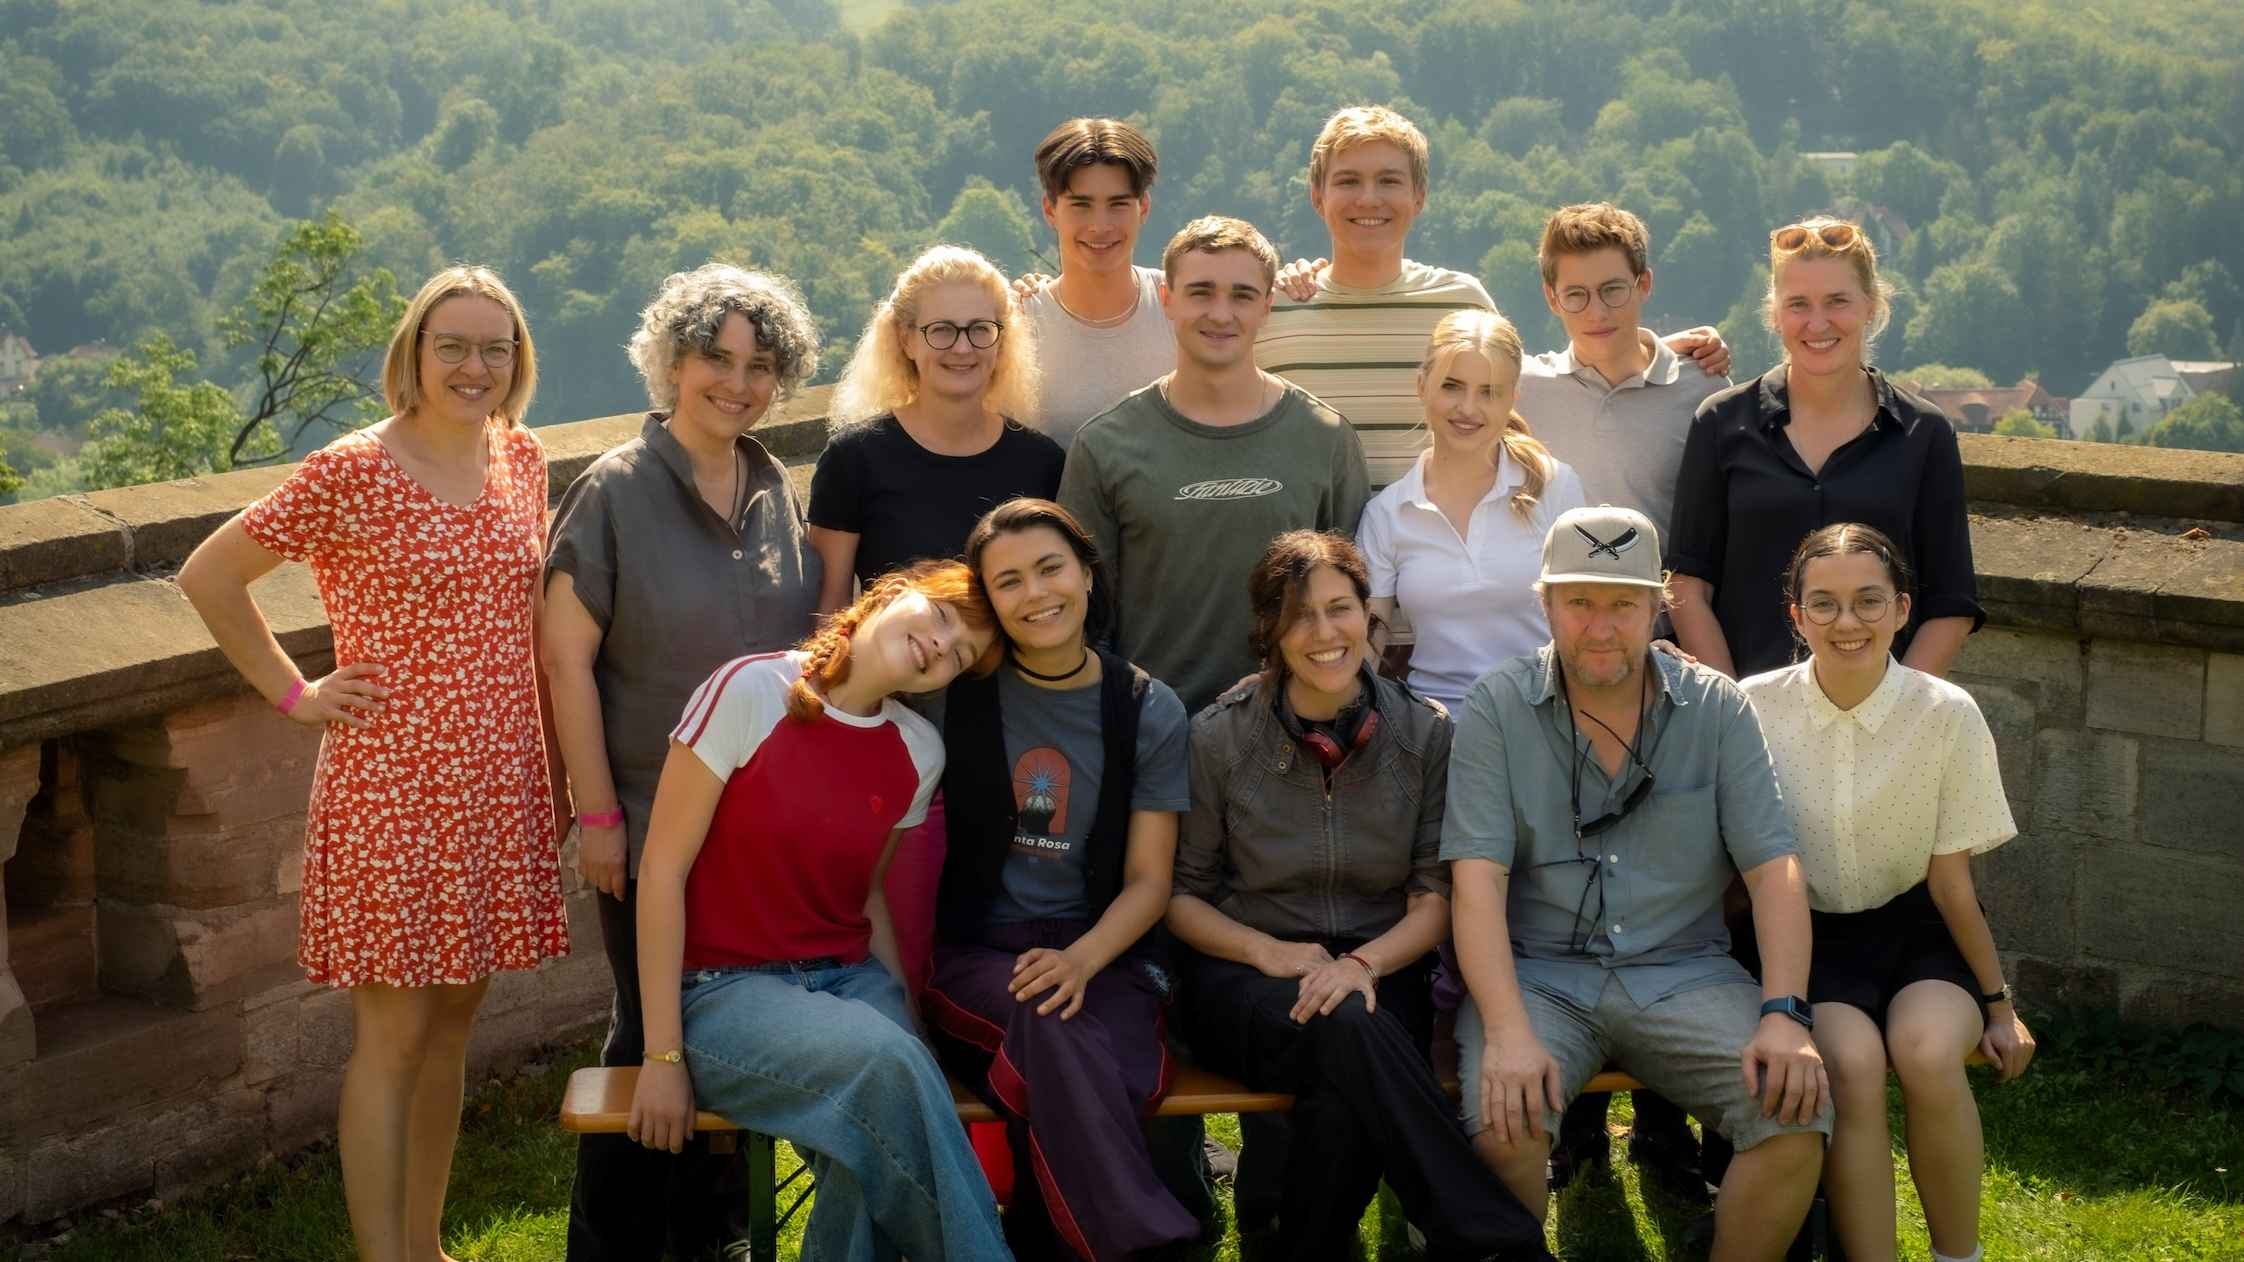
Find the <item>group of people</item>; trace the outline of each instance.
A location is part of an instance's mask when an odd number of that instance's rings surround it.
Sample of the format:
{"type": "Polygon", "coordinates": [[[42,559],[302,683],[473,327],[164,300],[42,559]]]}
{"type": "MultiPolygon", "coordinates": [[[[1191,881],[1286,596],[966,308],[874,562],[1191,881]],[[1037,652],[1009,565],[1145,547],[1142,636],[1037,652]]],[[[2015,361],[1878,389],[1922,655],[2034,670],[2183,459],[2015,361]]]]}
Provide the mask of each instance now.
{"type": "Polygon", "coordinates": [[[1011,280],[973,250],[937,245],[906,267],[854,346],[806,502],[751,430],[818,371],[817,328],[790,281],[716,262],[665,279],[628,344],[652,405],[638,435],[595,460],[548,515],[542,450],[524,425],[537,365],[522,305],[486,268],[447,268],[410,302],[383,367],[390,418],[333,442],[200,546],[179,579],[225,654],[284,716],[326,729],[309,815],[300,955],[309,976],[353,995],[340,1147],[352,1230],[368,1262],[436,1260],[470,1026],[490,977],[566,951],[557,845],[572,827],[617,989],[602,1063],[641,1066],[627,1135],[583,1138],[568,1227],[571,1258],[715,1257],[739,1238],[745,1172],[695,1139],[697,1107],[794,1143],[818,1175],[804,1254],[816,1258],[1140,1257],[1194,1241],[1212,1221],[1196,1130],[1151,1120],[1181,1056],[1296,1102],[1284,1126],[1248,1131],[1235,1196],[1242,1224],[1273,1224],[1285,1257],[1341,1255],[1383,1180],[1437,1258],[1543,1258],[1548,1175],[1571,1098],[1615,1064],[1737,1149],[1717,1180],[1715,1257],[1779,1258],[1821,1183],[1850,1258],[1895,1256],[1886,1073],[1901,1076],[1911,1163],[1938,1259],[1976,1259],[1981,1142],[1963,1062],[1975,1048],[2008,1079],[2031,1058],[1967,864],[2014,834],[1985,720],[1945,672],[1979,618],[1953,429],[1869,364],[1889,303],[1866,235],[1823,216],[1772,233],[1768,315],[1786,362],[1734,387],[1711,329],[1659,340],[1639,325],[1654,282],[1644,224],[1603,202],[1555,212],[1540,241],[1543,293],[1569,345],[1532,356],[1475,279],[1404,257],[1429,188],[1426,138],[1389,109],[1340,111],[1311,147],[1309,197],[1331,232],[1330,258],[1287,266],[1251,224],[1214,215],[1191,221],[1146,269],[1133,260],[1158,168],[1147,137],[1117,120],[1070,120],[1035,155],[1060,274],[1011,280]],[[287,559],[309,563],[333,628],[336,670],[307,681],[272,637],[249,584],[287,559]],[[998,1113],[1016,1177],[1003,1216],[950,1095],[946,1068],[998,1113]],[[1454,1021],[1461,1105],[1435,1071],[1436,1027],[1454,1021]]]}

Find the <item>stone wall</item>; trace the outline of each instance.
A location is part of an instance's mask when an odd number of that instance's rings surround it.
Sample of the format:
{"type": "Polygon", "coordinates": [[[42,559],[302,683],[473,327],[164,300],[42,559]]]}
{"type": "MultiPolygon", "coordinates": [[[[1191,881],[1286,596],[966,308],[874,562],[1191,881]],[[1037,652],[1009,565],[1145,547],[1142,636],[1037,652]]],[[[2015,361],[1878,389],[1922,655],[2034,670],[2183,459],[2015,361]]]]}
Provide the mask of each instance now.
{"type": "MultiPolygon", "coordinates": [[[[351,1041],[347,997],[305,983],[293,960],[303,820],[317,738],[246,694],[169,578],[196,541],[284,474],[262,470],[0,509],[0,1123],[0,1221],[40,1221],[113,1196],[163,1195],[332,1133],[338,1078],[351,1041]]],[[[2244,1020],[2244,833],[2226,812],[2244,799],[2244,458],[1964,436],[1977,558],[1990,618],[1958,667],[1993,724],[2023,837],[1983,861],[1984,892],[2026,1003],[2077,998],[2153,1020],[2244,1020]]],[[[587,894],[569,879],[572,956],[495,982],[472,1047],[480,1069],[593,1030],[604,1017],[609,985],[587,894]]],[[[328,632],[304,570],[286,566],[256,587],[281,642],[309,675],[330,668],[328,632]]],[[[635,416],[543,428],[556,492],[598,452],[637,431],[635,416]]],[[[801,475],[823,441],[823,425],[801,421],[762,435],[801,475]]]]}

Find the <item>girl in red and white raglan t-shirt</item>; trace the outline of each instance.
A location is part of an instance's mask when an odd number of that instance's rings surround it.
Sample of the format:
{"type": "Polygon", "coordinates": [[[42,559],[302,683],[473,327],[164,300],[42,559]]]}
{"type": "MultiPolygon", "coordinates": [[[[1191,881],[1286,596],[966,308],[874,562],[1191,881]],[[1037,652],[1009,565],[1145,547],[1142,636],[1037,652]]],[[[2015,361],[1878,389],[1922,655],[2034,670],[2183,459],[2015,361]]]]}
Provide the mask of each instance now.
{"type": "Polygon", "coordinates": [[[877,1237],[905,1256],[973,1261],[1008,1257],[991,1194],[956,1115],[946,1079],[915,1031],[881,883],[902,831],[923,820],[943,767],[943,743],[935,727],[897,702],[896,693],[938,691],[960,673],[995,661],[994,618],[978,585],[959,562],[927,562],[882,577],[795,651],[738,658],[718,669],[693,696],[677,726],[656,793],[638,879],[638,950],[646,1057],[633,1102],[630,1136],[647,1147],[682,1148],[696,1105],[820,1155],[825,1168],[804,1240],[804,1256],[857,1259],[877,1237]]]}

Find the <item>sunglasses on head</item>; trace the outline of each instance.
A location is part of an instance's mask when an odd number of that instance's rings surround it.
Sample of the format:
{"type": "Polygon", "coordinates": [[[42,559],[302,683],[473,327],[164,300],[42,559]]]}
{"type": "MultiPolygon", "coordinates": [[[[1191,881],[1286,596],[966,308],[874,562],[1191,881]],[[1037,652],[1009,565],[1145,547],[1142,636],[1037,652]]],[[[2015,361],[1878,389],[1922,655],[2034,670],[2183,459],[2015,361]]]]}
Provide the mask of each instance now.
{"type": "Polygon", "coordinates": [[[1862,233],[1853,223],[1833,222],[1812,229],[1802,224],[1790,225],[1773,231],[1770,238],[1773,246],[1780,251],[1793,252],[1807,247],[1812,237],[1832,250],[1843,250],[1852,246],[1861,239],[1862,233]]]}

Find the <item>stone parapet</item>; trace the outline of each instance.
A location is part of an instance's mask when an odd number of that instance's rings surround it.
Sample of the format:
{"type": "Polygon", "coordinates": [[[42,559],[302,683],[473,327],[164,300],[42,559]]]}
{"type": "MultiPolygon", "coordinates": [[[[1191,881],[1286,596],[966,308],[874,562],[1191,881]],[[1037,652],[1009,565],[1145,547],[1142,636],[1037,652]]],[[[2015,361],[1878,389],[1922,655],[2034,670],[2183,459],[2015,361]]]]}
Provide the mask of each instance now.
{"type": "MultiPolygon", "coordinates": [[[[171,1192],[330,1133],[351,1033],[348,995],[306,983],[293,960],[305,814],[318,740],[245,692],[171,579],[198,540],[287,473],[261,469],[0,509],[0,1123],[0,1219],[42,1220],[107,1197],[171,1192]]],[[[2059,1000],[2108,1004],[2140,1019],[2244,1021],[2244,834],[2227,814],[2244,795],[2244,457],[1962,435],[1985,627],[1968,642],[1955,670],[1989,719],[2021,837],[1981,860],[1977,873],[2012,975],[2030,1007],[2059,1000]]],[[[603,1022],[611,991],[591,900],[569,873],[572,955],[537,970],[495,978],[471,1046],[478,1067],[507,1062],[603,1022]]],[[[305,569],[287,565],[254,589],[284,648],[312,675],[331,667],[329,630],[305,569]]],[[[636,434],[642,418],[628,414],[541,429],[555,495],[603,451],[636,434]]],[[[803,480],[828,431],[822,419],[769,425],[757,434],[803,480]]],[[[826,400],[813,390],[794,409],[815,417],[826,400]]]]}

